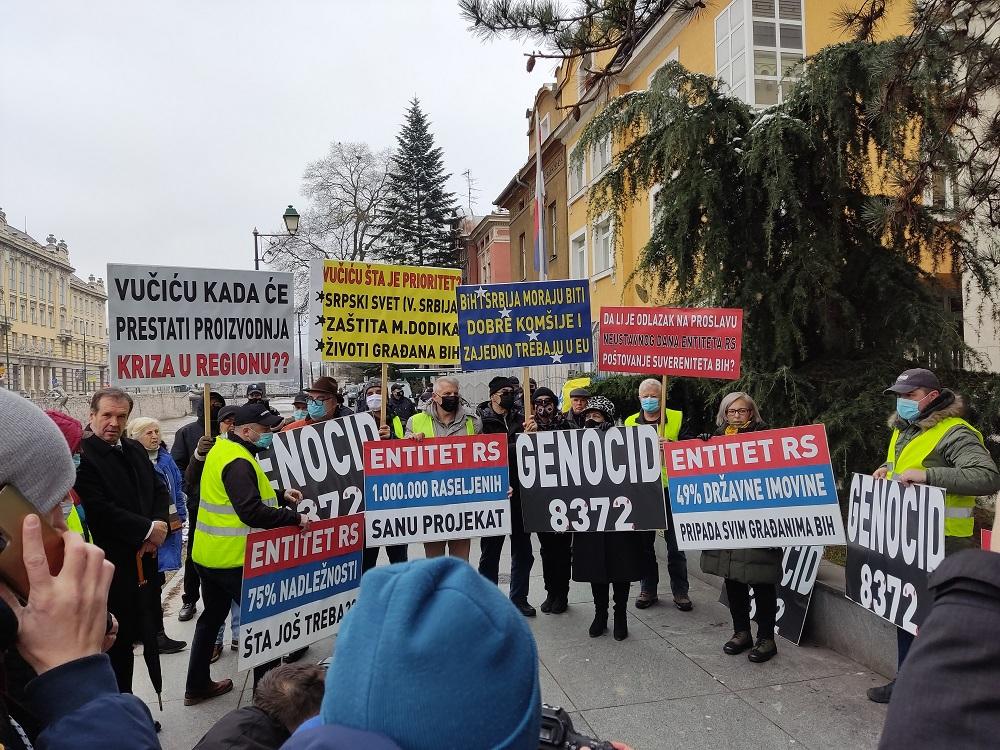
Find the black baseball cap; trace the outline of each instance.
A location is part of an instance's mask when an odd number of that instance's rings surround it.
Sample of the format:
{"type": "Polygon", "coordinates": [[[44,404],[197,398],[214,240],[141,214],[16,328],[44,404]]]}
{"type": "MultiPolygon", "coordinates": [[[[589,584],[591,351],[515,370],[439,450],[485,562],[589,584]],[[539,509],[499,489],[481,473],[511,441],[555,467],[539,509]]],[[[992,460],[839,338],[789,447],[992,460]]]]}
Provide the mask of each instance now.
{"type": "Polygon", "coordinates": [[[897,378],[894,384],[890,386],[884,391],[884,395],[901,395],[909,393],[918,388],[927,388],[931,390],[940,390],[941,386],[938,378],[932,371],[922,368],[914,368],[903,371],[897,378]]]}
{"type": "Polygon", "coordinates": [[[293,405],[298,403],[307,404],[309,400],[308,394],[304,391],[298,393],[293,397],[292,401],[293,405]]]}
{"type": "Polygon", "coordinates": [[[249,404],[249,403],[237,408],[234,414],[234,426],[240,426],[248,424],[259,424],[265,427],[270,428],[276,427],[283,421],[282,417],[273,413],[269,409],[258,404],[249,404]]]}
{"type": "Polygon", "coordinates": [[[221,422],[226,420],[232,418],[235,413],[238,409],[238,407],[234,405],[227,405],[220,409],[217,416],[217,421],[221,422]]]}

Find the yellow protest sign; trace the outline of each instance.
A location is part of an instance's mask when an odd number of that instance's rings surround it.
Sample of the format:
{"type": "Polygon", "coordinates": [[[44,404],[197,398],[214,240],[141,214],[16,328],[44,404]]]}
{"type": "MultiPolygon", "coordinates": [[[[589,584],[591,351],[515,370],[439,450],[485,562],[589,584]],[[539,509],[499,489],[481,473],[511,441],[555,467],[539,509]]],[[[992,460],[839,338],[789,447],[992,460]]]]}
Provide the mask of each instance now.
{"type": "Polygon", "coordinates": [[[459,349],[456,288],[461,282],[461,271],[457,269],[399,266],[320,259],[312,263],[310,298],[312,350],[314,360],[337,362],[455,365],[459,362],[459,349]]]}

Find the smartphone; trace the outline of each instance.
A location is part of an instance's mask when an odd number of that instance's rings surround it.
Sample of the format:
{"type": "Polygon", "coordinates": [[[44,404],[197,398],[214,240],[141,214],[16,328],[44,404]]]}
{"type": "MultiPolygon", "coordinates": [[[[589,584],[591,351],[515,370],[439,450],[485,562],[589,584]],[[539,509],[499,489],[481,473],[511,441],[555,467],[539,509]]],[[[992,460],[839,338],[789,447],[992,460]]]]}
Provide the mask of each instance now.
{"type": "Polygon", "coordinates": [[[63,540],[60,532],[53,528],[43,516],[23,496],[16,488],[9,484],[0,488],[0,577],[18,597],[26,601],[29,594],[29,583],[23,560],[22,533],[24,518],[31,513],[40,517],[43,545],[52,575],[58,574],[61,569],[63,561],[63,540]]]}

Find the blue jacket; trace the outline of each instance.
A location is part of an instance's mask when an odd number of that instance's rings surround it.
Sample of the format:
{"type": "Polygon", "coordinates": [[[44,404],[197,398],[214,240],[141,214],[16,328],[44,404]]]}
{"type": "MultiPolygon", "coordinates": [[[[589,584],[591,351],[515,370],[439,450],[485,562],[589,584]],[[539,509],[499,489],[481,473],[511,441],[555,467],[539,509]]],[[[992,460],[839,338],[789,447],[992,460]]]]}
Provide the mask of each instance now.
{"type": "Polygon", "coordinates": [[[281,746],[281,750],[357,750],[362,747],[366,750],[401,750],[400,746],[390,739],[378,733],[364,731],[338,725],[322,724],[320,717],[316,716],[304,722],[288,740],[281,746]]]}
{"type": "Polygon", "coordinates": [[[103,750],[159,750],[160,746],[148,707],[133,695],[120,693],[109,659],[104,653],[78,659],[48,671],[28,683],[25,690],[25,699],[31,712],[45,726],[34,743],[36,750],[79,750],[83,748],[99,748],[103,750]]]}
{"type": "MultiPolygon", "coordinates": [[[[184,522],[187,518],[186,499],[183,490],[183,477],[180,470],[169,451],[161,444],[154,466],[157,473],[167,486],[171,501],[176,507],[180,519],[184,522]]],[[[160,572],[178,570],[181,566],[182,531],[178,530],[169,534],[167,538],[158,551],[158,568],[160,572]]]]}

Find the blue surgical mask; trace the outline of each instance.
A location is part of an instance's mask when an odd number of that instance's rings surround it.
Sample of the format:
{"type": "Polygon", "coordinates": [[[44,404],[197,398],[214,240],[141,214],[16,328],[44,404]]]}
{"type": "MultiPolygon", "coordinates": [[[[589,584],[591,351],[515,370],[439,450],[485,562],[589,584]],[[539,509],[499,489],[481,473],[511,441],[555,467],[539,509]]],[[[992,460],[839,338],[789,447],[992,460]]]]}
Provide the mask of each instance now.
{"type": "Polygon", "coordinates": [[[313,419],[319,419],[325,416],[325,405],[323,402],[317,401],[311,399],[307,404],[307,415],[313,419]]]}
{"type": "Polygon", "coordinates": [[[660,402],[659,398],[653,397],[645,397],[640,399],[641,406],[644,412],[649,413],[658,412],[660,407],[660,402]]]}
{"type": "Polygon", "coordinates": [[[263,450],[268,449],[271,445],[274,437],[273,433],[261,433],[258,439],[254,443],[255,446],[263,450]]]}
{"type": "Polygon", "coordinates": [[[896,409],[898,416],[907,421],[912,421],[918,417],[920,412],[919,402],[911,399],[899,397],[896,403],[896,409]]]}
{"type": "Polygon", "coordinates": [[[306,418],[308,414],[307,410],[303,409],[297,409],[293,410],[292,417],[294,420],[298,421],[306,418]]]}
{"type": "Polygon", "coordinates": [[[81,458],[80,454],[72,454],[71,457],[75,468],[79,469],[81,458]]]}

